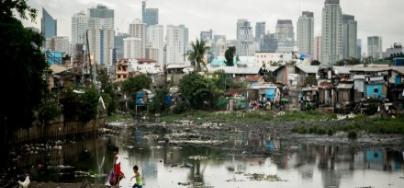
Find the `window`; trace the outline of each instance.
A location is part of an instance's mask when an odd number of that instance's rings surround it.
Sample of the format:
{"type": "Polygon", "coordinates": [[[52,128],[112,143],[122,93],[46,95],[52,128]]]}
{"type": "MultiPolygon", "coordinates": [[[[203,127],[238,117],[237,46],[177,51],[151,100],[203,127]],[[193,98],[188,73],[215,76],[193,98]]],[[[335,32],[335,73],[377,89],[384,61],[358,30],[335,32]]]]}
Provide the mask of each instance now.
{"type": "Polygon", "coordinates": [[[374,88],[374,93],[378,93],[379,91],[379,89],[378,88],[374,88]]]}

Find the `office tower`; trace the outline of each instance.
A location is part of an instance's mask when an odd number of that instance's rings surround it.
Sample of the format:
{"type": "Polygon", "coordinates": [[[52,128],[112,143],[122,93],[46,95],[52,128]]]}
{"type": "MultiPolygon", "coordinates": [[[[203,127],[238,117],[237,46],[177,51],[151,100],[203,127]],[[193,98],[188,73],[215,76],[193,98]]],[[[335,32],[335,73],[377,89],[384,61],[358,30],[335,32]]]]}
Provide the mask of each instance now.
{"type": "Polygon", "coordinates": [[[50,38],[56,36],[57,36],[57,20],[52,17],[43,7],[42,9],[41,27],[41,32],[42,36],[46,39],[46,38],[50,38]]]}
{"type": "Polygon", "coordinates": [[[255,45],[254,40],[251,23],[247,20],[245,19],[239,19],[237,23],[237,42],[238,44],[236,48],[238,56],[254,56],[255,54],[255,45]]]}
{"type": "Polygon", "coordinates": [[[294,35],[294,30],[292,20],[278,20],[277,22],[275,35],[278,42],[278,44],[277,51],[282,53],[287,52],[292,52],[294,49],[295,42],[294,35]]]}
{"type": "Polygon", "coordinates": [[[88,27],[88,36],[90,52],[90,56],[92,57],[92,63],[103,64],[101,65],[112,66],[113,62],[112,63],[113,58],[114,46],[114,10],[110,9],[102,5],[98,5],[94,8],[90,8],[88,11],[89,20],[88,27]]]}
{"type": "Polygon", "coordinates": [[[357,56],[355,56],[359,59],[363,58],[362,57],[362,39],[357,39],[357,49],[356,53],[357,51],[357,56]]]}
{"type": "Polygon", "coordinates": [[[124,51],[124,39],[129,37],[129,35],[125,33],[118,33],[114,38],[114,50],[115,48],[116,57],[118,60],[123,58],[124,56],[123,57],[124,51]]]}
{"type": "Polygon", "coordinates": [[[354,16],[350,15],[343,15],[342,37],[343,53],[343,58],[356,58],[357,56],[357,20],[356,22],[354,16]]]}
{"type": "Polygon", "coordinates": [[[368,50],[368,57],[373,57],[374,59],[378,59],[382,58],[382,37],[380,36],[372,36],[368,37],[368,44],[367,42],[368,50]]]}
{"type": "Polygon", "coordinates": [[[339,0],[326,0],[322,12],[322,28],[321,51],[321,58],[320,62],[324,65],[328,66],[333,65],[339,60],[343,59],[342,40],[342,12],[341,8],[339,4],[339,0]]]}
{"type": "Polygon", "coordinates": [[[306,54],[313,55],[314,53],[314,14],[313,12],[303,11],[301,16],[299,17],[297,25],[297,44],[299,51],[300,52],[306,54]]]}
{"type": "Polygon", "coordinates": [[[260,52],[262,52],[273,53],[277,51],[278,46],[278,42],[274,33],[269,33],[265,35],[264,36],[260,45],[260,52]]]}
{"type": "MultiPolygon", "coordinates": [[[[164,27],[161,25],[153,25],[147,27],[147,33],[146,31],[147,41],[146,50],[149,48],[151,48],[156,49],[152,51],[158,50],[157,51],[157,58],[155,59],[159,65],[163,66],[164,62],[164,27]]],[[[148,58],[152,57],[150,52],[148,55],[149,56],[148,58]]]]}
{"type": "Polygon", "coordinates": [[[124,39],[123,38],[124,44],[124,58],[145,58],[145,52],[143,55],[143,50],[146,50],[143,48],[143,44],[142,39],[135,37],[129,37],[124,39]]]}
{"type": "Polygon", "coordinates": [[[166,61],[167,65],[172,64],[185,64],[186,53],[185,48],[186,50],[185,43],[186,35],[188,35],[187,30],[184,26],[180,26],[168,25],[166,28],[166,40],[167,44],[166,49],[166,61]]]}
{"type": "Polygon", "coordinates": [[[111,66],[113,64],[112,59],[112,55],[114,44],[114,30],[106,29],[99,29],[91,28],[88,30],[88,34],[90,53],[92,63],[99,64],[107,66],[111,66]]]}
{"type": "Polygon", "coordinates": [[[186,53],[190,50],[189,35],[189,29],[184,25],[179,25],[179,26],[183,31],[184,35],[183,36],[184,40],[183,38],[184,42],[184,52],[186,53]]]}
{"type": "Polygon", "coordinates": [[[142,23],[140,19],[135,19],[129,26],[129,36],[132,37],[137,38],[141,40],[141,45],[139,49],[140,50],[139,54],[140,56],[136,58],[143,58],[145,57],[146,43],[146,25],[143,23],[142,23]]]}
{"type": "Polygon", "coordinates": [[[201,31],[200,34],[200,40],[209,41],[211,41],[213,38],[213,32],[211,28],[210,30],[206,31],[201,31]]]}
{"type": "Polygon", "coordinates": [[[266,31],[266,23],[264,22],[257,22],[255,28],[255,40],[256,42],[260,42],[261,39],[263,39],[266,31]]]}
{"type": "Polygon", "coordinates": [[[158,16],[159,14],[159,10],[156,8],[146,8],[146,2],[144,1],[142,1],[142,22],[146,24],[148,26],[152,25],[156,25],[160,22],[158,22],[159,18],[158,16]]]}
{"type": "Polygon", "coordinates": [[[314,50],[313,59],[317,60],[319,61],[321,57],[321,38],[323,37],[319,36],[316,36],[314,40],[314,50]]]}
{"type": "Polygon", "coordinates": [[[88,24],[89,20],[87,15],[83,12],[81,12],[74,14],[72,17],[72,27],[71,25],[72,31],[71,30],[72,39],[72,43],[73,45],[78,44],[85,44],[86,42],[86,32],[88,28],[88,24]]]}

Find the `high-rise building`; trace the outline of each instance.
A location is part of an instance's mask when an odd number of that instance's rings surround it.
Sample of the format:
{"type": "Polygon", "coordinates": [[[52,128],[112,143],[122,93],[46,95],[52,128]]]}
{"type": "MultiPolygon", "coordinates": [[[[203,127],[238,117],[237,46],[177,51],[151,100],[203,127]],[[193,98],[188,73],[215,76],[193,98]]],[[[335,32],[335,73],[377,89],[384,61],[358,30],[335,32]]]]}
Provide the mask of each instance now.
{"type": "Polygon", "coordinates": [[[211,41],[213,38],[213,32],[211,28],[210,30],[206,31],[201,31],[200,34],[200,40],[209,41],[211,41]]]}
{"type": "Polygon", "coordinates": [[[186,50],[185,43],[186,45],[185,39],[187,34],[187,30],[183,28],[185,27],[184,26],[180,26],[168,25],[166,28],[166,43],[167,41],[166,48],[166,61],[167,65],[172,64],[185,64],[186,53],[185,48],[186,50]]]}
{"type": "Polygon", "coordinates": [[[190,44],[189,43],[189,29],[184,25],[179,25],[179,29],[180,27],[183,31],[184,35],[183,34],[184,40],[183,38],[184,42],[184,52],[187,53],[189,49],[190,44]]]}
{"type": "Polygon", "coordinates": [[[145,50],[143,47],[143,43],[141,38],[133,37],[129,37],[124,39],[123,38],[124,44],[124,58],[145,58],[145,54],[143,54],[143,50],[145,50]]]}
{"type": "Polygon", "coordinates": [[[362,39],[357,39],[357,48],[356,53],[357,51],[357,56],[355,56],[359,59],[363,58],[362,57],[362,39]]]}
{"type": "Polygon", "coordinates": [[[343,58],[350,58],[357,57],[357,22],[354,17],[355,16],[349,15],[343,15],[342,37],[343,53],[343,58]]]}
{"type": "Polygon", "coordinates": [[[368,51],[368,57],[373,57],[374,59],[378,59],[382,58],[382,37],[380,36],[372,36],[368,37],[368,43],[367,41],[368,51]]]}
{"type": "Polygon", "coordinates": [[[278,20],[277,22],[275,35],[278,42],[278,44],[277,51],[282,53],[286,52],[290,52],[294,50],[295,41],[294,36],[294,30],[292,20],[278,20]]]}
{"type": "Polygon", "coordinates": [[[301,16],[299,17],[297,25],[297,44],[299,51],[300,52],[306,54],[313,55],[314,53],[314,14],[313,12],[303,11],[301,16]]]}
{"type": "Polygon", "coordinates": [[[87,15],[83,12],[81,12],[74,14],[72,17],[72,27],[71,25],[72,31],[71,30],[72,39],[72,43],[73,45],[78,44],[85,44],[86,42],[86,32],[88,28],[88,24],[89,20],[87,15]]]}
{"type": "Polygon", "coordinates": [[[254,56],[255,54],[255,46],[253,33],[251,24],[248,20],[244,19],[239,19],[237,23],[237,40],[238,44],[236,48],[238,56],[254,56]]]}
{"type": "Polygon", "coordinates": [[[255,40],[256,42],[260,42],[264,37],[266,30],[266,23],[264,22],[257,22],[255,28],[255,40]]]}
{"type": "Polygon", "coordinates": [[[320,36],[316,36],[314,40],[314,50],[313,59],[317,60],[319,61],[321,57],[321,41],[322,37],[320,36]]]}
{"type": "Polygon", "coordinates": [[[160,22],[158,22],[159,18],[159,12],[158,8],[146,8],[146,2],[144,1],[142,1],[142,22],[146,24],[148,26],[152,25],[156,25],[160,22]]]}
{"type": "Polygon", "coordinates": [[[56,36],[57,36],[57,20],[52,17],[43,7],[42,9],[41,27],[41,32],[42,36],[46,39],[46,38],[50,38],[56,36]]]}
{"type": "Polygon", "coordinates": [[[66,54],[70,54],[70,49],[69,38],[64,36],[55,36],[51,38],[48,38],[47,40],[47,44],[46,48],[53,51],[62,52],[66,55],[66,54]]]}
{"type": "MultiPolygon", "coordinates": [[[[147,35],[146,33],[147,39],[147,45],[146,49],[148,48],[152,48],[157,50],[157,58],[155,59],[159,65],[163,66],[164,62],[164,27],[161,25],[153,25],[147,27],[147,35]]],[[[151,57],[151,51],[150,51],[148,59],[149,58],[151,57]]],[[[155,51],[156,50],[151,50],[153,51],[155,51]]]]}
{"type": "Polygon", "coordinates": [[[260,45],[260,52],[273,53],[277,51],[278,46],[278,42],[274,33],[269,33],[264,36],[260,45]]]}
{"type": "Polygon", "coordinates": [[[140,19],[135,19],[129,26],[129,36],[132,37],[137,38],[141,40],[141,46],[139,54],[141,56],[136,58],[143,58],[145,57],[146,43],[146,25],[143,23],[142,23],[140,19]]]}
{"type": "Polygon", "coordinates": [[[92,62],[108,66],[112,66],[113,62],[114,42],[114,10],[110,9],[102,5],[98,5],[94,8],[88,9],[89,20],[88,27],[88,36],[90,52],[90,56],[92,57],[92,62]]]}
{"type": "Polygon", "coordinates": [[[124,39],[129,37],[129,35],[125,33],[118,33],[114,38],[114,50],[115,48],[116,57],[118,60],[123,58],[124,56],[123,57],[124,51],[124,39]]]}
{"type": "Polygon", "coordinates": [[[324,65],[332,65],[343,58],[342,41],[342,11],[338,0],[326,0],[322,12],[322,28],[321,51],[321,58],[320,62],[324,65]]]}

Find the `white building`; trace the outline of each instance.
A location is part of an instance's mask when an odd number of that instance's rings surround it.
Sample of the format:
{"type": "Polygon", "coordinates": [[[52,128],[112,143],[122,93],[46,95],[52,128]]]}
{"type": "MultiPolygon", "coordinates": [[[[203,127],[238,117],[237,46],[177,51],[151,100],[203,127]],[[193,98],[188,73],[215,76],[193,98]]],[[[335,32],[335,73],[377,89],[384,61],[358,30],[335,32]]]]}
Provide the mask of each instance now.
{"type": "Polygon", "coordinates": [[[368,43],[367,41],[368,51],[368,56],[377,59],[382,58],[382,37],[380,36],[372,36],[368,37],[368,43]]]}
{"type": "Polygon", "coordinates": [[[322,28],[321,51],[321,63],[324,65],[332,65],[343,58],[342,39],[342,11],[338,0],[326,0],[322,12],[322,28]]]}
{"type": "Polygon", "coordinates": [[[251,24],[252,23],[245,19],[239,19],[237,22],[237,40],[238,44],[236,48],[238,56],[253,56],[255,53],[255,46],[254,37],[251,24]]]}
{"type": "Polygon", "coordinates": [[[131,73],[136,73],[136,72],[144,74],[157,74],[162,72],[162,68],[154,61],[145,61],[142,59],[128,59],[128,72],[131,73]]]}
{"type": "Polygon", "coordinates": [[[142,54],[143,49],[142,48],[142,40],[139,38],[133,37],[130,37],[123,39],[124,43],[124,53],[123,57],[126,58],[142,58],[146,57],[142,54]]]}
{"type": "Polygon", "coordinates": [[[297,44],[299,51],[300,52],[306,54],[313,55],[314,53],[314,13],[312,12],[304,11],[300,17],[299,17],[297,25],[297,44]]]}
{"type": "Polygon", "coordinates": [[[46,44],[47,49],[49,49],[53,51],[63,52],[65,54],[70,54],[70,49],[69,38],[64,36],[54,36],[56,37],[49,38],[47,39],[46,44]]]}
{"type": "MultiPolygon", "coordinates": [[[[147,35],[146,33],[147,39],[147,48],[150,48],[157,49],[158,53],[158,55],[156,59],[157,63],[162,66],[164,63],[164,27],[161,25],[152,25],[147,27],[147,35]]],[[[147,53],[146,56],[147,58],[147,53]]]]}
{"type": "Polygon", "coordinates": [[[273,53],[261,52],[257,52],[255,55],[255,56],[257,63],[258,66],[261,67],[265,64],[266,68],[267,67],[271,66],[271,64],[275,64],[282,65],[293,60],[293,55],[291,52],[285,53],[273,53]]]}
{"type": "Polygon", "coordinates": [[[278,42],[277,52],[289,52],[294,51],[295,41],[294,34],[294,30],[292,20],[278,20],[277,22],[275,36],[278,42]]]}
{"type": "Polygon", "coordinates": [[[321,55],[321,38],[323,37],[319,36],[316,36],[314,40],[314,51],[313,58],[314,60],[318,60],[319,62],[321,55]]]}
{"type": "Polygon", "coordinates": [[[180,26],[168,25],[166,29],[167,29],[166,34],[166,40],[167,44],[166,49],[166,61],[167,65],[172,64],[185,64],[186,60],[186,53],[185,49],[186,49],[185,45],[186,43],[185,41],[187,33],[187,30],[180,26]]]}
{"type": "Polygon", "coordinates": [[[145,57],[146,43],[146,25],[139,19],[135,19],[129,26],[129,36],[131,37],[140,39],[141,43],[141,45],[139,49],[139,52],[135,52],[140,56],[137,56],[137,58],[143,58],[145,57]]]}
{"type": "Polygon", "coordinates": [[[71,33],[72,37],[72,43],[73,45],[78,44],[85,44],[86,42],[86,32],[88,28],[89,19],[87,15],[83,12],[81,12],[74,14],[72,17],[72,23],[71,27],[72,29],[71,33]]]}
{"type": "Polygon", "coordinates": [[[355,16],[347,15],[343,15],[343,30],[342,28],[343,33],[342,37],[343,43],[342,41],[343,47],[343,57],[346,58],[358,57],[357,50],[357,22],[354,17],[355,16]]]}
{"type": "MultiPolygon", "coordinates": [[[[151,47],[147,47],[146,50],[146,58],[149,59],[157,61],[156,59],[159,59],[159,52],[162,50],[155,48],[151,47]]],[[[163,64],[156,63],[159,65],[161,65],[162,68],[163,66],[163,64]]]]}
{"type": "Polygon", "coordinates": [[[92,62],[103,65],[112,66],[112,62],[114,43],[114,10],[102,5],[98,5],[94,8],[88,9],[89,22],[88,25],[89,46],[90,50],[90,55],[92,58],[92,62]]]}
{"type": "Polygon", "coordinates": [[[97,29],[91,28],[93,29],[89,29],[88,33],[89,37],[89,41],[90,55],[92,59],[92,63],[94,63],[108,66],[112,66],[112,55],[114,44],[114,30],[108,29],[97,29]]]}

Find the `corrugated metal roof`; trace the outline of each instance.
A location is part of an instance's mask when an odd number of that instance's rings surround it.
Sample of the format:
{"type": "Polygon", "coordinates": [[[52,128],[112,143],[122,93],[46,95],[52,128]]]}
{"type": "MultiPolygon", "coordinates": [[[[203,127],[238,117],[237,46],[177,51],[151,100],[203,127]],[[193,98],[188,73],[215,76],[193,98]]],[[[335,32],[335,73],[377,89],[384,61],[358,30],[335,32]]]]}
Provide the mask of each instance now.
{"type": "Polygon", "coordinates": [[[336,74],[350,74],[350,70],[353,68],[350,66],[333,66],[333,68],[336,74]]]}
{"type": "Polygon", "coordinates": [[[303,72],[308,73],[312,73],[317,74],[318,70],[319,70],[319,66],[315,66],[303,64],[299,63],[301,64],[296,64],[296,67],[303,71],[303,72]]]}

